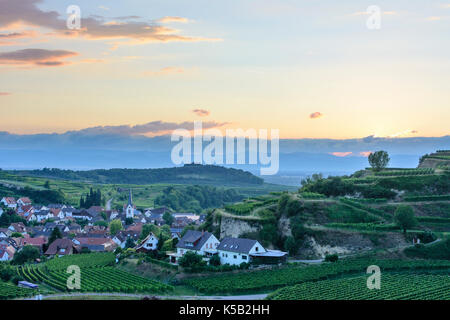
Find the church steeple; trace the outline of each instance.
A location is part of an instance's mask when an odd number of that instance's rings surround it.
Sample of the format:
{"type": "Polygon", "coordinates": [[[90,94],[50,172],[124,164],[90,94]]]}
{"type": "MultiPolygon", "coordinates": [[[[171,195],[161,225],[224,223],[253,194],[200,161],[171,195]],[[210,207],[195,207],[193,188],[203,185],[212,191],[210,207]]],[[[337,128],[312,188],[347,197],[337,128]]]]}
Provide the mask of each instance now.
{"type": "Polygon", "coordinates": [[[129,194],[128,205],[129,205],[133,206],[132,201],[132,192],[130,187],[129,194]]]}

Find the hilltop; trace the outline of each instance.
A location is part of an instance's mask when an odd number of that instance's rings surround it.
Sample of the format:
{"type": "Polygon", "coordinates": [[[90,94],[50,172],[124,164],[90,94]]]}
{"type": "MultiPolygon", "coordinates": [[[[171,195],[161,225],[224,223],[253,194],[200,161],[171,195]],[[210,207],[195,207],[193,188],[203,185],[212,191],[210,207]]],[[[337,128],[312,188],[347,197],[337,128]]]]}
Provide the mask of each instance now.
{"type": "Polygon", "coordinates": [[[264,181],[260,178],[255,176],[249,172],[237,169],[211,165],[189,164],[181,167],[150,169],[100,169],[83,171],[65,170],[53,168],[45,168],[41,170],[14,170],[9,172],[18,175],[68,180],[86,182],[100,184],[146,184],[165,183],[188,184],[240,185],[262,185],[264,181]]]}
{"type": "Polygon", "coordinates": [[[429,168],[445,170],[450,170],[450,150],[438,150],[437,152],[423,156],[420,160],[419,168],[429,168]]]}

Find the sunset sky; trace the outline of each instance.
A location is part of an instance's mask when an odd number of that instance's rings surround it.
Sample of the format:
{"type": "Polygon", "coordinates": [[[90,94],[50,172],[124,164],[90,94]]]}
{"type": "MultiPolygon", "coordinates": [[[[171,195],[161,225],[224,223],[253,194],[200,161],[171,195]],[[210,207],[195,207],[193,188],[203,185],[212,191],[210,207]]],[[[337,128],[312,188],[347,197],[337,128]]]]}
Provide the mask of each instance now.
{"type": "Polygon", "coordinates": [[[374,135],[380,137],[435,137],[450,134],[450,1],[416,0],[381,1],[291,0],[230,0],[222,1],[200,0],[82,0],[0,0],[0,130],[20,134],[62,132],[100,126],[138,125],[156,121],[175,123],[198,120],[214,123],[223,128],[279,129],[281,138],[323,138],[346,139],[374,135]],[[81,9],[81,30],[73,31],[66,28],[66,7],[77,4],[81,9]],[[381,30],[369,30],[365,24],[368,17],[366,10],[370,4],[381,8],[381,30]]]}

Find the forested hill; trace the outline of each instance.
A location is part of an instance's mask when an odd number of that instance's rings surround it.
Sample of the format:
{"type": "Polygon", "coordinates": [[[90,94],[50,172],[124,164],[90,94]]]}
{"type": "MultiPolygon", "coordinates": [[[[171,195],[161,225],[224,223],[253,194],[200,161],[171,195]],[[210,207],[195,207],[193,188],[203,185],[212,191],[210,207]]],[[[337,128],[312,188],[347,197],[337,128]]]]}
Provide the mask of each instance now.
{"type": "Polygon", "coordinates": [[[151,169],[100,169],[84,171],[79,171],[45,168],[41,170],[20,170],[8,171],[14,174],[20,175],[31,176],[97,183],[120,184],[141,184],[164,183],[191,184],[237,185],[262,185],[264,180],[250,173],[242,170],[211,165],[205,165],[189,164],[182,167],[151,169]]]}

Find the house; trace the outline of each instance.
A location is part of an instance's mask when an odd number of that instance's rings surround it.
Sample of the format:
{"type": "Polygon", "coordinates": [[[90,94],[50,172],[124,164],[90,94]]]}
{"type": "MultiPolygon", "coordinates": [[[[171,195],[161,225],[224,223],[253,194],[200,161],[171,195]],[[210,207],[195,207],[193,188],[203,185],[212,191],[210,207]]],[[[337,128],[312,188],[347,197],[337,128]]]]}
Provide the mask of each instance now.
{"type": "Polygon", "coordinates": [[[242,263],[272,264],[276,264],[286,262],[287,254],[288,253],[276,250],[266,250],[257,240],[241,238],[232,238],[228,237],[223,239],[217,249],[221,264],[238,265],[242,263]]]}
{"type": "Polygon", "coordinates": [[[0,246],[0,261],[8,261],[12,260],[16,251],[16,249],[12,246],[7,243],[1,243],[0,246]]]}
{"type": "Polygon", "coordinates": [[[30,206],[32,205],[32,201],[27,197],[22,197],[17,200],[17,205],[20,206],[30,206]]]}
{"type": "Polygon", "coordinates": [[[158,238],[152,233],[150,233],[142,242],[141,244],[136,247],[136,251],[139,252],[148,252],[156,250],[158,246],[158,238]]]}
{"type": "Polygon", "coordinates": [[[174,213],[172,214],[175,219],[186,219],[190,221],[191,222],[195,222],[199,221],[200,217],[200,216],[193,213],[174,213]]]}
{"type": "Polygon", "coordinates": [[[0,246],[0,261],[7,261],[12,260],[13,257],[11,256],[10,255],[6,249],[7,248],[3,248],[3,246],[0,246]]]}
{"type": "Polygon", "coordinates": [[[11,223],[11,225],[7,228],[13,232],[17,232],[22,234],[26,234],[27,233],[26,226],[21,222],[17,223],[11,223]]]}
{"type": "Polygon", "coordinates": [[[72,223],[71,225],[65,226],[63,232],[65,233],[69,233],[69,234],[73,233],[77,233],[81,232],[81,226],[75,223],[72,223]]]}
{"type": "Polygon", "coordinates": [[[0,239],[3,238],[8,238],[12,233],[12,231],[10,229],[6,228],[0,228],[0,239]]]}
{"type": "Polygon", "coordinates": [[[10,197],[3,197],[1,201],[0,202],[5,206],[8,208],[13,209],[15,210],[17,207],[17,203],[15,199],[16,198],[10,197]]]}
{"type": "Polygon", "coordinates": [[[42,253],[44,244],[46,244],[48,240],[48,238],[44,236],[33,237],[35,238],[28,237],[24,238],[23,243],[23,245],[30,245],[39,249],[40,253],[41,251],[42,253]]]}
{"type": "Polygon", "coordinates": [[[77,210],[76,209],[72,207],[65,207],[67,208],[62,208],[60,213],[59,215],[60,219],[64,219],[70,217],[72,217],[72,213],[77,210]]]}
{"type": "Polygon", "coordinates": [[[140,234],[140,233],[137,232],[132,230],[126,231],[128,230],[122,230],[112,239],[116,244],[122,248],[125,248],[126,243],[129,238],[130,238],[135,242],[137,242],[139,238],[140,234]]]}
{"type": "Polygon", "coordinates": [[[0,206],[0,218],[4,212],[2,208],[0,206]]]}
{"type": "Polygon", "coordinates": [[[146,217],[150,217],[152,214],[156,215],[160,215],[161,217],[164,213],[169,212],[170,214],[170,209],[166,207],[161,207],[157,208],[152,208],[148,209],[145,211],[145,215],[146,217]]]}
{"type": "Polygon", "coordinates": [[[79,251],[79,249],[72,241],[72,240],[65,238],[61,239],[57,239],[51,243],[49,247],[45,253],[44,254],[48,256],[61,256],[70,255],[74,253],[79,251]]]}
{"type": "Polygon", "coordinates": [[[175,238],[179,240],[181,239],[181,234],[183,230],[184,229],[178,228],[170,228],[171,236],[172,239],[176,239],[175,238]]]}
{"type": "Polygon", "coordinates": [[[72,213],[72,217],[75,219],[86,220],[90,221],[94,218],[93,217],[87,210],[83,209],[84,210],[79,210],[75,211],[72,213]]]}
{"type": "Polygon", "coordinates": [[[200,231],[188,230],[184,236],[180,239],[176,246],[178,251],[175,253],[168,253],[171,263],[177,264],[179,259],[187,252],[190,251],[194,252],[205,257],[205,260],[209,260],[210,257],[217,253],[217,248],[220,243],[219,241],[212,233],[200,231]]]}
{"type": "Polygon", "coordinates": [[[36,212],[35,213],[36,221],[40,223],[49,219],[50,211],[48,210],[41,210],[36,212]]]}
{"type": "Polygon", "coordinates": [[[73,238],[73,243],[77,245],[81,248],[86,248],[93,252],[103,252],[108,251],[108,252],[112,251],[117,247],[116,243],[109,238],[100,238],[82,237],[78,237],[74,239],[73,238]]]}
{"type": "Polygon", "coordinates": [[[143,224],[139,222],[140,223],[135,223],[131,225],[126,228],[126,231],[135,232],[139,234],[141,234],[143,226],[143,224]]]}

